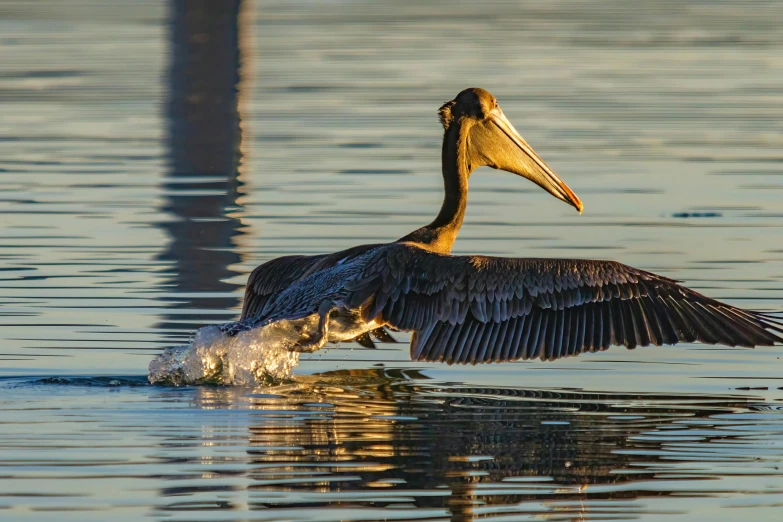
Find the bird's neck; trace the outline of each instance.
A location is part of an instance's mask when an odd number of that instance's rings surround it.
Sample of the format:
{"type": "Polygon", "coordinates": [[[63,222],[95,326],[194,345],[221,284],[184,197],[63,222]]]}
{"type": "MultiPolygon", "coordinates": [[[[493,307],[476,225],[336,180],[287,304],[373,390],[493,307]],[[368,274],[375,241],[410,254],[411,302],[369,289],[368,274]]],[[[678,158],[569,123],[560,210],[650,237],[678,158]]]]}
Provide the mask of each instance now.
{"type": "Polygon", "coordinates": [[[399,241],[414,243],[428,250],[449,255],[464,219],[467,204],[468,186],[468,180],[471,168],[467,153],[467,129],[460,125],[454,124],[445,133],[442,151],[442,171],[444,183],[444,199],[439,213],[432,223],[423,227],[400,239],[399,241]]]}

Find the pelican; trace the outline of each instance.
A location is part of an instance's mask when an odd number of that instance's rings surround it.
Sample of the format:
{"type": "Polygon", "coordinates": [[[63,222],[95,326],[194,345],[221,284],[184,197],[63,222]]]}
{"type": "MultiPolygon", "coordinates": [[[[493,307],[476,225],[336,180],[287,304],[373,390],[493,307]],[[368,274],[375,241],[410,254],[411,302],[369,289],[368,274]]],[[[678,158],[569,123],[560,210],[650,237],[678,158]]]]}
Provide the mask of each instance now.
{"type": "Polygon", "coordinates": [[[470,174],[483,165],[525,177],[582,213],[583,203],[531,148],[505,116],[493,95],[482,89],[470,87],[439,108],[443,129],[442,166],[445,194],[439,215],[430,223],[389,244],[362,245],[332,254],[279,257],[256,268],[249,277],[241,319],[223,328],[229,334],[275,323],[287,325],[288,350],[311,353],[331,341],[358,340],[368,345],[369,332],[384,340],[384,327],[411,332],[410,351],[412,360],[475,364],[538,358],[548,360],[608,349],[611,345],[642,346],[696,342],[748,347],[783,343],[783,320],[772,315],[731,306],[679,285],[677,281],[612,261],[592,260],[513,258],[449,255],[465,214],[470,174]]]}

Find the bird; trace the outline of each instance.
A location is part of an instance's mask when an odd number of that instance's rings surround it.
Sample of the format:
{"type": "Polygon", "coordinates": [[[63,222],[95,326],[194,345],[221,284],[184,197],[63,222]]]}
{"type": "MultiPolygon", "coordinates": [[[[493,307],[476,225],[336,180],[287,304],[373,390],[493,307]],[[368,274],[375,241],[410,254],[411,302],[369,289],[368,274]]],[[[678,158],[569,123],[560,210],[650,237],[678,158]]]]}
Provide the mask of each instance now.
{"type": "Polygon", "coordinates": [[[514,258],[450,254],[465,215],[470,175],[483,165],[522,176],[582,213],[583,203],[526,142],[504,114],[494,96],[482,88],[468,88],[440,107],[439,118],[443,128],[442,161],[444,199],[439,213],[432,222],[391,243],[362,245],[331,254],[284,256],[260,265],[249,275],[241,318],[223,328],[228,335],[277,323],[290,351],[313,352],[332,342],[355,340],[371,346],[370,334],[383,341],[391,337],[384,328],[412,333],[410,349],[411,360],[464,364],[495,363],[529,359],[552,360],[621,345],[629,347],[697,342],[745,347],[768,346],[783,342],[783,319],[771,313],[747,310],[712,299],[682,285],[678,281],[609,260],[514,258]]]}

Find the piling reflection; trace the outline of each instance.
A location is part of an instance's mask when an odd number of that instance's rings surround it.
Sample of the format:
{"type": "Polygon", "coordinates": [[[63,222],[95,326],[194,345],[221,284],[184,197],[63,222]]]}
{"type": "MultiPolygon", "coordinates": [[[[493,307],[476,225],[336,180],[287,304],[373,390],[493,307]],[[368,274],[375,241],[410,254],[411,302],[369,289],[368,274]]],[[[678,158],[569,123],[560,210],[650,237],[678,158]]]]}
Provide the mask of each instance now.
{"type": "Polygon", "coordinates": [[[753,457],[731,449],[746,433],[721,428],[721,416],[749,410],[752,400],[730,397],[601,394],[570,391],[452,387],[429,383],[415,375],[377,371],[353,371],[303,378],[298,383],[248,396],[246,390],[198,389],[197,404],[204,408],[234,408],[244,400],[251,413],[246,468],[250,480],[247,509],[264,510],[263,519],[297,518],[300,509],[323,509],[323,519],[380,519],[391,511],[403,517],[466,520],[488,516],[557,515],[567,520],[633,514],[640,499],[672,495],[710,496],[710,490],[693,485],[714,477],[704,473],[708,461],[752,462],[753,457]]]}
{"type": "Polygon", "coordinates": [[[169,71],[169,93],[166,105],[170,167],[164,182],[165,198],[163,209],[170,217],[161,225],[172,240],[159,258],[167,262],[167,285],[172,289],[166,299],[175,302],[165,317],[162,327],[188,330],[217,314],[223,316],[239,303],[234,293],[238,285],[226,281],[237,273],[231,267],[241,261],[237,245],[243,233],[240,217],[242,210],[238,203],[243,191],[240,175],[242,160],[241,146],[242,140],[240,108],[243,46],[240,19],[245,11],[240,0],[217,2],[206,0],[172,0],[170,4],[170,31],[171,53],[169,71]]]}

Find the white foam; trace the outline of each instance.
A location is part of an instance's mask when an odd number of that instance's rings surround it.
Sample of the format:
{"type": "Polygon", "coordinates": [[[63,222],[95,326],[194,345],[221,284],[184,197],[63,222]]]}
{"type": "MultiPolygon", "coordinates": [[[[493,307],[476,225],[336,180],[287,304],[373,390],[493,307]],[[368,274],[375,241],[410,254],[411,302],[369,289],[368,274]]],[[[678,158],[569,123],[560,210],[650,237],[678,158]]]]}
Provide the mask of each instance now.
{"type": "Polygon", "coordinates": [[[234,336],[225,335],[216,324],[198,330],[190,344],[167,349],[150,363],[148,380],[152,383],[175,385],[207,384],[242,385],[271,384],[290,378],[294,367],[298,364],[299,354],[287,349],[291,342],[291,324],[287,321],[280,321],[264,327],[241,332],[234,336]]]}

